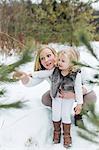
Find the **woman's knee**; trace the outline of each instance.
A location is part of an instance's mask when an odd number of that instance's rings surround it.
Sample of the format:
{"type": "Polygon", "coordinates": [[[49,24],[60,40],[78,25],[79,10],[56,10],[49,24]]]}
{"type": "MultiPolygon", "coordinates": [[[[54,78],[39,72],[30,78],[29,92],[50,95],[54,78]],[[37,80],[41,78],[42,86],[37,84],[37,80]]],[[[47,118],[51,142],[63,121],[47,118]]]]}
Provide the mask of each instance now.
{"type": "Polygon", "coordinates": [[[88,104],[95,103],[97,99],[96,94],[94,91],[92,91],[90,92],[85,95],[84,96],[84,103],[90,103],[88,104]]]}
{"type": "Polygon", "coordinates": [[[85,95],[84,96],[84,102],[83,107],[84,109],[88,108],[88,106],[93,104],[94,105],[95,104],[97,99],[96,95],[94,91],[91,91],[91,92],[85,95]]]}
{"type": "Polygon", "coordinates": [[[50,91],[47,91],[42,97],[42,103],[46,106],[52,107],[52,100],[50,95],[50,91]]]}

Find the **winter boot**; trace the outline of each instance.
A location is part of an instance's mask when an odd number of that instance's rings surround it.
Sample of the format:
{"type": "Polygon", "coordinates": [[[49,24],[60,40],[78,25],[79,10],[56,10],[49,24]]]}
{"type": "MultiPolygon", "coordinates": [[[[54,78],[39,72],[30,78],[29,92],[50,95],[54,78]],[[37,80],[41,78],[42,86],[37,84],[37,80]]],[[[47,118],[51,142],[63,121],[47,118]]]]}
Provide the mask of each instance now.
{"type": "Polygon", "coordinates": [[[61,133],[61,121],[55,122],[53,121],[54,130],[53,139],[54,144],[60,143],[61,133]]]}
{"type": "Polygon", "coordinates": [[[66,148],[68,148],[72,146],[72,139],[70,134],[71,124],[67,124],[63,123],[63,132],[64,146],[66,148]]]}
{"type": "Polygon", "coordinates": [[[75,126],[83,125],[82,115],[80,114],[76,115],[74,117],[74,122],[75,126]]]}

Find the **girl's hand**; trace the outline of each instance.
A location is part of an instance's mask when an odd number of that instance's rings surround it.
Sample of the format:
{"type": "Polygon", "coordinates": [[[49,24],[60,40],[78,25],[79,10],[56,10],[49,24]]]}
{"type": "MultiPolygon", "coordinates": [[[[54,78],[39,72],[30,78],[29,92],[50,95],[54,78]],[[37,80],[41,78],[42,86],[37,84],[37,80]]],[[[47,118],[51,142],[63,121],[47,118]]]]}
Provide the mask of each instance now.
{"type": "Polygon", "coordinates": [[[73,99],[75,98],[75,93],[71,92],[66,92],[62,90],[60,90],[58,95],[60,98],[73,99]]]}
{"type": "Polygon", "coordinates": [[[74,110],[75,110],[75,114],[77,115],[81,113],[82,108],[82,104],[77,104],[77,105],[74,110]]]}

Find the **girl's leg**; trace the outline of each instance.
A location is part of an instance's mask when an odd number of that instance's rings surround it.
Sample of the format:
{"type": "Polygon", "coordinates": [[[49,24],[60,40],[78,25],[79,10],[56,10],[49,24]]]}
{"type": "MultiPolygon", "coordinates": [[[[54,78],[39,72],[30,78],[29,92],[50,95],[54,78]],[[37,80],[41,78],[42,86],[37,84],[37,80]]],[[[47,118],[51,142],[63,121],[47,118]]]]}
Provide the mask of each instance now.
{"type": "Polygon", "coordinates": [[[53,99],[52,104],[52,117],[54,130],[53,135],[53,140],[54,144],[60,143],[61,133],[61,100],[59,99],[53,99]]]}
{"type": "Polygon", "coordinates": [[[46,106],[52,107],[52,99],[50,95],[50,91],[47,91],[42,97],[42,103],[46,106]]]}
{"type": "Polygon", "coordinates": [[[69,99],[69,100],[64,99],[62,102],[62,118],[63,132],[64,143],[64,147],[68,148],[69,147],[70,147],[72,143],[71,132],[70,134],[71,130],[71,116],[74,100],[73,99],[69,99]]]}
{"type": "Polygon", "coordinates": [[[70,124],[71,122],[71,116],[73,105],[75,100],[73,99],[63,99],[62,102],[62,122],[65,123],[70,124]]]}
{"type": "Polygon", "coordinates": [[[52,120],[56,122],[60,121],[61,119],[61,106],[62,100],[60,98],[56,98],[52,100],[52,120]]]}

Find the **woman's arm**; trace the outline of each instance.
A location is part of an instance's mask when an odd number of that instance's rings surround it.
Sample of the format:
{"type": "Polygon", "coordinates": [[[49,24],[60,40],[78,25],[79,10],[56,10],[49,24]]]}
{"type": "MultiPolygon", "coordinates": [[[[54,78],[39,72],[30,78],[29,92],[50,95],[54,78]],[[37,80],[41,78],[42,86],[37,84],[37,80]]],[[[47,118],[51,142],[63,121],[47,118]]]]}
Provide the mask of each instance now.
{"type": "Polygon", "coordinates": [[[71,92],[67,91],[67,92],[61,89],[59,93],[58,94],[59,97],[65,99],[63,98],[68,99],[75,99],[75,93],[70,91],[71,92]]]}
{"type": "Polygon", "coordinates": [[[35,71],[33,75],[34,78],[38,78],[42,79],[47,78],[51,76],[54,70],[54,68],[50,70],[45,70],[35,71]]]}
{"type": "Polygon", "coordinates": [[[31,75],[24,72],[18,71],[17,71],[13,74],[13,78],[18,79],[20,80],[22,84],[28,87],[34,86],[40,83],[44,80],[43,78],[33,77],[31,75]]]}
{"type": "Polygon", "coordinates": [[[53,71],[53,69],[51,70],[43,70],[34,72],[33,77],[27,76],[24,77],[24,75],[22,80],[21,78],[22,83],[26,86],[28,87],[37,85],[43,81],[45,80],[43,79],[46,79],[52,75],[53,71]]]}
{"type": "Polygon", "coordinates": [[[27,79],[23,77],[23,79],[21,79],[22,85],[23,83],[26,87],[30,87],[35,86],[39,84],[45,80],[40,78],[35,78],[28,76],[27,79]]]}

